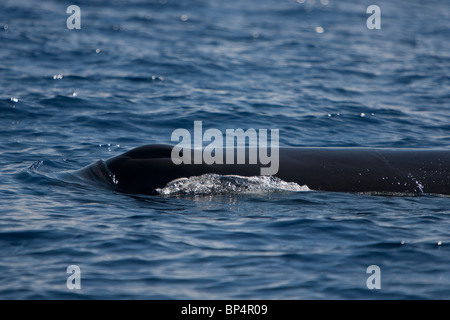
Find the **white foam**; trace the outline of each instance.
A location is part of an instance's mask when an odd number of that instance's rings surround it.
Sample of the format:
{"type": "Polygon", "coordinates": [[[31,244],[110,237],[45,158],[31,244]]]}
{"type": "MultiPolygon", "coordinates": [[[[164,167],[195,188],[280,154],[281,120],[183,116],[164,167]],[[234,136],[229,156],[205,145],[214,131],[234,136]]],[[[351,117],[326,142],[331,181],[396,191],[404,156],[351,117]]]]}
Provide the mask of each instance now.
{"type": "Polygon", "coordinates": [[[241,194],[257,194],[271,192],[278,192],[282,191],[299,192],[312,191],[306,186],[301,186],[293,182],[286,182],[276,177],[270,176],[259,176],[247,177],[232,175],[205,174],[205,175],[177,179],[170,182],[163,188],[155,190],[162,195],[203,195],[236,193],[241,194]]]}

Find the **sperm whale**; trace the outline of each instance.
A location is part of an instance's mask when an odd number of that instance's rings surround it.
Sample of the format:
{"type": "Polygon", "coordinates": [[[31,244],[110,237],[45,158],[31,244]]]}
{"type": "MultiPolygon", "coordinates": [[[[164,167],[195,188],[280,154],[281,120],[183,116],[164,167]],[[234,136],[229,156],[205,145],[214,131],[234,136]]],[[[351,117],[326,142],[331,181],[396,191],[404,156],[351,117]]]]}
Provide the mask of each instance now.
{"type": "MultiPolygon", "coordinates": [[[[306,185],[311,189],[317,191],[392,194],[433,194],[450,195],[450,151],[441,150],[353,148],[279,148],[279,169],[276,177],[287,182],[294,182],[300,185],[306,185]]],[[[144,194],[156,194],[156,189],[165,187],[169,182],[181,178],[187,178],[210,173],[223,175],[260,176],[260,165],[255,164],[175,164],[172,158],[172,146],[166,145],[146,145],[132,150],[105,161],[105,174],[117,190],[129,193],[144,194]]]]}

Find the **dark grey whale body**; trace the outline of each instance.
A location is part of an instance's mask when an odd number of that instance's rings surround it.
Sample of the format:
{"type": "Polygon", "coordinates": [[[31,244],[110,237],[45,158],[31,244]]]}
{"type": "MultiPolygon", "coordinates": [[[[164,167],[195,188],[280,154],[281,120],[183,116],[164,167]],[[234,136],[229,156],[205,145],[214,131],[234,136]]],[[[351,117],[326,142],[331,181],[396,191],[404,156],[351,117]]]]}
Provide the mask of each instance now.
{"type": "MultiPolygon", "coordinates": [[[[279,148],[279,171],[275,176],[287,182],[294,182],[300,185],[307,185],[310,189],[318,191],[369,193],[384,194],[433,194],[450,195],[450,151],[440,150],[382,149],[347,148],[279,148]]],[[[259,176],[261,165],[247,164],[173,164],[171,157],[172,147],[165,145],[148,145],[130,151],[126,153],[110,159],[105,162],[105,170],[109,176],[112,185],[120,191],[139,194],[156,194],[156,189],[165,187],[170,181],[180,178],[186,178],[211,173],[223,175],[259,176]]]]}

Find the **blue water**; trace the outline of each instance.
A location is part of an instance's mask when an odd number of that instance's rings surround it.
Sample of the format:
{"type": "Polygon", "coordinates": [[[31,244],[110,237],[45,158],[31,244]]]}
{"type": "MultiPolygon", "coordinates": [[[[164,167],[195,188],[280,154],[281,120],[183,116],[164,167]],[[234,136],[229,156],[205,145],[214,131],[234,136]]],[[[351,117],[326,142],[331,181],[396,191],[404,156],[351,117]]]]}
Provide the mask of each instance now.
{"type": "Polygon", "coordinates": [[[319,192],[278,192],[259,194],[164,197],[126,195],[86,184],[69,183],[59,179],[56,173],[74,170],[145,144],[170,142],[171,132],[178,128],[193,129],[193,121],[203,121],[204,128],[230,129],[247,128],[280,129],[281,146],[425,148],[450,148],[450,1],[432,1],[280,0],[199,0],[63,1],[1,0],[0,13],[0,299],[450,299],[450,198],[429,196],[412,197],[376,196],[319,192]],[[66,9],[71,3],[81,7],[81,30],[68,30],[66,9]],[[366,8],[374,3],[381,7],[381,30],[368,30],[366,8]],[[66,283],[70,264],[81,268],[81,290],[68,290],[66,283]],[[369,290],[366,285],[369,265],[378,265],[381,271],[381,289],[369,290]]]}

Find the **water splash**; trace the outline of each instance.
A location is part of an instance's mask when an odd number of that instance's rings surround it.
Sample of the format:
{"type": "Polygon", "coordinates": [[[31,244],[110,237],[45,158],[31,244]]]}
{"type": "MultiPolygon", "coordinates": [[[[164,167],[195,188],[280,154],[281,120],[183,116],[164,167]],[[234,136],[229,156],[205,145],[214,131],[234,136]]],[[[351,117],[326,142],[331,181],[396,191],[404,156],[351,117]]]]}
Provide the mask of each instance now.
{"type": "Polygon", "coordinates": [[[204,175],[177,179],[170,182],[163,188],[155,190],[162,195],[201,195],[242,193],[249,194],[256,194],[272,192],[289,191],[293,192],[312,191],[306,186],[301,186],[296,183],[290,182],[286,182],[276,177],[270,176],[261,176],[247,177],[231,175],[206,174],[204,175]]]}

